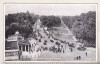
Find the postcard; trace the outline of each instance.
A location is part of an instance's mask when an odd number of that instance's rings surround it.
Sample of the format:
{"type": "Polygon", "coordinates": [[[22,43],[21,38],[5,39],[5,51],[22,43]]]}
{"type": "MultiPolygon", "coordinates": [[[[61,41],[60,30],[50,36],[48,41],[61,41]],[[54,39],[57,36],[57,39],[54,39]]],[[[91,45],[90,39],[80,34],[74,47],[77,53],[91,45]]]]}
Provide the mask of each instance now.
{"type": "Polygon", "coordinates": [[[97,53],[96,38],[96,22],[97,22],[96,18],[97,8],[97,4],[5,4],[5,11],[4,9],[5,15],[5,50],[4,48],[5,52],[4,60],[7,61],[67,61],[95,61],[97,60],[97,56],[96,51],[97,53]]]}

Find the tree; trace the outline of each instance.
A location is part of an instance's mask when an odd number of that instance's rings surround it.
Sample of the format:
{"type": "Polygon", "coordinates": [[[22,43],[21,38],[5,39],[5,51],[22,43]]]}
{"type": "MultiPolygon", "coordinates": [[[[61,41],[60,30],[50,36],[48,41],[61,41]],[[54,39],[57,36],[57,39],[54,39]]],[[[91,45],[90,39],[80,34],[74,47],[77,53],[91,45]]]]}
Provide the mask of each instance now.
{"type": "Polygon", "coordinates": [[[20,12],[22,13],[10,14],[6,15],[5,19],[6,27],[6,31],[5,29],[6,33],[5,31],[6,37],[5,35],[6,38],[11,35],[15,34],[16,31],[19,31],[21,35],[22,34],[26,39],[30,33],[31,34],[33,30],[32,27],[32,26],[34,23],[32,25],[33,20],[34,20],[30,14],[29,12],[25,13],[20,12]]]}
{"type": "Polygon", "coordinates": [[[85,44],[87,45],[85,46],[95,46],[96,44],[95,45],[96,41],[96,12],[92,11],[87,12],[89,13],[83,13],[79,16],[66,16],[62,18],[63,21],[66,25],[72,32],[78,40],[85,44]]]}
{"type": "Polygon", "coordinates": [[[42,25],[47,26],[49,28],[56,27],[54,26],[59,26],[61,23],[61,19],[59,17],[55,16],[41,16],[40,19],[42,23],[42,25]]]}

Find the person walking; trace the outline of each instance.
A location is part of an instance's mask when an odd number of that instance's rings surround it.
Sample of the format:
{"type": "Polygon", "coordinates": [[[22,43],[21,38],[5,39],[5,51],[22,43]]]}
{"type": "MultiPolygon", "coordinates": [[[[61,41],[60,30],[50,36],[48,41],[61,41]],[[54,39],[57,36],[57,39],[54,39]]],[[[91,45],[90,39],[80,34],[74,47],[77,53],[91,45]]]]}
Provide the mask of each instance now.
{"type": "Polygon", "coordinates": [[[76,59],[78,60],[79,58],[77,55],[76,59]]]}
{"type": "Polygon", "coordinates": [[[81,57],[81,56],[78,56],[80,61],[81,57]]]}
{"type": "Polygon", "coordinates": [[[87,57],[87,53],[86,51],[86,55],[87,57]]]}
{"type": "Polygon", "coordinates": [[[19,51],[19,60],[21,60],[22,52],[23,51],[19,51]]]}
{"type": "Polygon", "coordinates": [[[70,49],[71,53],[73,50],[71,47],[70,49]]]}

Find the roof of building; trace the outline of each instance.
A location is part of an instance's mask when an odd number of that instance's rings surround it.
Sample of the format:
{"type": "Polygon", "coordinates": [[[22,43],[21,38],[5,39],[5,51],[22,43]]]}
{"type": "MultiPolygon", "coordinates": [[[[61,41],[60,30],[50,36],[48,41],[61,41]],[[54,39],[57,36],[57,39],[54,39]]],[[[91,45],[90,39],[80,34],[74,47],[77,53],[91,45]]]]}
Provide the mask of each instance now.
{"type": "Polygon", "coordinates": [[[8,41],[17,41],[17,36],[13,35],[11,36],[9,36],[7,40],[8,41]]]}
{"type": "Polygon", "coordinates": [[[20,41],[19,40],[18,45],[26,45],[30,44],[28,39],[20,41]]]}

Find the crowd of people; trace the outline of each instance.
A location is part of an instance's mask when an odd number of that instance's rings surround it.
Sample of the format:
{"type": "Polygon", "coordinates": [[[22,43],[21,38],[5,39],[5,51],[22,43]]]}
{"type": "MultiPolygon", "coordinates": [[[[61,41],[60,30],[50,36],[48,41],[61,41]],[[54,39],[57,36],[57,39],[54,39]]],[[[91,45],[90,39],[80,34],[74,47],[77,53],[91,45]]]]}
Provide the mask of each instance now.
{"type": "MultiPolygon", "coordinates": [[[[56,38],[52,36],[49,32],[50,31],[48,31],[44,29],[40,29],[42,30],[37,29],[34,33],[35,37],[32,42],[32,40],[31,39],[32,43],[31,41],[30,51],[29,51],[33,58],[34,57],[38,57],[45,51],[47,51],[55,53],[66,53],[66,51],[69,52],[67,51],[73,52],[75,47],[75,44],[73,43],[67,42],[56,38]]],[[[79,56],[74,57],[75,60],[79,60],[83,57],[79,56]]],[[[87,57],[87,53],[86,51],[86,55],[87,57]]]]}
{"type": "MultiPolygon", "coordinates": [[[[59,52],[59,53],[65,53],[66,47],[69,47],[69,50],[72,52],[73,52],[73,49],[75,47],[73,43],[70,43],[53,37],[49,32],[50,32],[44,29],[39,30],[37,29],[37,31],[33,33],[35,34],[35,37],[37,37],[35,38],[37,43],[37,44],[34,43],[32,43],[35,44],[34,46],[38,46],[40,49],[41,52],[44,51],[48,50],[48,51],[51,51],[57,53],[59,52]],[[49,43],[51,46],[48,47],[49,43]]],[[[34,49],[36,47],[32,48],[33,46],[31,48],[34,49]]],[[[37,49],[38,49],[38,48],[37,49]]],[[[32,50],[31,51],[32,51],[32,50]]]]}

